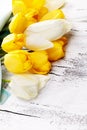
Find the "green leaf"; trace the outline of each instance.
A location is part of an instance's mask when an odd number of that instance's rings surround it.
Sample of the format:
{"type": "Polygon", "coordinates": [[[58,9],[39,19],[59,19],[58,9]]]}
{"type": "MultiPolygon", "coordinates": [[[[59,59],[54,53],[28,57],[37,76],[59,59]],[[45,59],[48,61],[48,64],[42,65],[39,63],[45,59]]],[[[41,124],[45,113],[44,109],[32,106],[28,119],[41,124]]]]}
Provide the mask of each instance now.
{"type": "Polygon", "coordinates": [[[1,45],[3,38],[7,36],[9,33],[10,35],[9,27],[8,29],[9,25],[10,21],[11,23],[11,17],[12,19],[13,15],[12,13],[9,19],[5,25],[0,33],[0,58],[4,56],[4,55],[7,53],[3,51],[1,47],[1,45]]]}
{"type": "Polygon", "coordinates": [[[3,57],[6,53],[7,52],[4,52],[0,47],[0,60],[2,56],[3,57]]]}
{"type": "Polygon", "coordinates": [[[8,21],[0,33],[0,45],[1,45],[3,38],[9,34],[10,33],[8,28],[9,24],[9,23],[8,21]]]}
{"type": "Polygon", "coordinates": [[[0,33],[0,45],[1,45],[3,38],[9,34],[10,34],[9,28],[9,24],[11,21],[12,16],[13,18],[13,14],[11,14],[11,15],[7,22],[0,33]]]}

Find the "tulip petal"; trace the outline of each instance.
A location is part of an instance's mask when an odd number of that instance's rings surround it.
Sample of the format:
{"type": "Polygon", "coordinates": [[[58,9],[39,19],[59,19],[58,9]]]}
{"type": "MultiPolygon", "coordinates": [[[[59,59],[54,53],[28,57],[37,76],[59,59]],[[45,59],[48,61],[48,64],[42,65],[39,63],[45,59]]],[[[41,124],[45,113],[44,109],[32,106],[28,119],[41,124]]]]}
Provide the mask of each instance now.
{"type": "Polygon", "coordinates": [[[31,50],[37,51],[41,50],[45,50],[49,48],[52,48],[53,47],[53,43],[49,41],[42,37],[41,38],[38,34],[34,35],[36,34],[33,34],[28,37],[26,37],[26,42],[25,40],[26,46],[27,48],[31,50]]]}
{"type": "Polygon", "coordinates": [[[38,36],[43,37],[46,39],[50,40],[51,41],[56,40],[60,38],[71,30],[71,26],[69,22],[67,20],[63,19],[59,19],[55,20],[47,20],[33,24],[28,27],[25,31],[25,35],[28,36],[30,36],[32,34],[38,34],[38,36]]]}
{"type": "Polygon", "coordinates": [[[37,78],[28,74],[22,74],[20,75],[16,75],[12,76],[11,81],[9,85],[10,86],[12,91],[16,96],[21,98],[24,99],[28,100],[33,98],[37,96],[38,94],[38,82],[37,78]]]}
{"type": "Polygon", "coordinates": [[[35,98],[37,96],[38,96],[39,91],[45,86],[47,82],[50,78],[49,75],[44,75],[30,74],[22,74],[20,75],[19,73],[18,75],[14,75],[11,77],[11,81],[9,85],[11,89],[14,94],[15,95],[20,98],[27,100],[29,100],[35,98]]]}
{"type": "Polygon", "coordinates": [[[59,8],[63,6],[65,2],[65,0],[46,0],[46,4],[45,7],[47,7],[49,11],[51,11],[59,8]]]}

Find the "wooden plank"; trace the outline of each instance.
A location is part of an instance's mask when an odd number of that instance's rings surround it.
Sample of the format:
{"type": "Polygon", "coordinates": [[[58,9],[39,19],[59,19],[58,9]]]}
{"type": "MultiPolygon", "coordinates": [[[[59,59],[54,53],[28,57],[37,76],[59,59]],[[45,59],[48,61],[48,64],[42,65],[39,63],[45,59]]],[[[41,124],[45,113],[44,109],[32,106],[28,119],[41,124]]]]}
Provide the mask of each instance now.
{"type": "MultiPolygon", "coordinates": [[[[14,113],[11,113],[4,111],[1,112],[0,110],[0,129],[3,130],[8,130],[6,129],[13,130],[20,130],[18,129],[25,130],[23,129],[30,130],[45,130],[43,129],[48,130],[66,130],[64,129],[69,130],[86,130],[87,126],[85,122],[85,124],[81,123],[79,125],[75,119],[74,123],[69,122],[67,118],[66,120],[66,116],[65,118],[64,116],[59,119],[59,116],[56,121],[55,118],[53,121],[51,120],[44,119],[32,117],[27,116],[23,115],[19,115],[14,113]]],[[[77,119],[78,121],[78,118],[77,119]]]]}
{"type": "Polygon", "coordinates": [[[57,130],[56,127],[53,126],[49,120],[40,119],[40,118],[31,117],[23,115],[19,115],[14,113],[10,113],[5,111],[1,111],[3,112],[0,112],[0,129],[3,130],[8,130],[6,129],[13,130],[19,130],[19,129],[23,130],[27,129],[25,130],[45,130],[43,129],[48,130],[57,130]]]}

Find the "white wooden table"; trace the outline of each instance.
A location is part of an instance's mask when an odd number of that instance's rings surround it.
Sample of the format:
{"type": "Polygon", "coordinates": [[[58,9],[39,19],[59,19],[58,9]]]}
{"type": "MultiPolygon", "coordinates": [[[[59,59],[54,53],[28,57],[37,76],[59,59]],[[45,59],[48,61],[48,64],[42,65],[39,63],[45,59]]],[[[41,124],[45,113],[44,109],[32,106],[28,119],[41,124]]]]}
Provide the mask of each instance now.
{"type": "Polygon", "coordinates": [[[69,35],[69,41],[67,46],[66,47],[66,54],[65,58],[53,64],[53,68],[50,74],[51,78],[44,89],[42,90],[37,98],[31,101],[25,101],[15,98],[17,97],[11,96],[7,101],[5,104],[0,106],[0,130],[23,130],[21,129],[30,130],[52,130],[87,130],[87,77],[87,7],[86,0],[67,0],[65,7],[63,9],[67,18],[72,24],[72,30],[69,35]]]}

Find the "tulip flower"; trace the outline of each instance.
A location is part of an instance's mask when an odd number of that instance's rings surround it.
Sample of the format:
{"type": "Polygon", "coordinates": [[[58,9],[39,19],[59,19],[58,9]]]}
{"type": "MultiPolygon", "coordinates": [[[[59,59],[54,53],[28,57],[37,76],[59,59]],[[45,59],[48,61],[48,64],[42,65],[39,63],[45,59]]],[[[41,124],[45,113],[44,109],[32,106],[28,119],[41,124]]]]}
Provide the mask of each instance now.
{"type": "Polygon", "coordinates": [[[23,42],[24,38],[24,35],[22,34],[10,34],[6,36],[3,40],[1,46],[4,51],[9,52],[14,50],[18,50],[22,49],[22,48],[24,45],[24,40],[23,42]]]}
{"type": "Polygon", "coordinates": [[[45,4],[45,0],[12,0],[12,10],[14,15],[20,12],[23,14],[26,14],[28,11],[28,9],[35,9],[39,11],[45,4]]]}
{"type": "Polygon", "coordinates": [[[51,64],[48,60],[48,56],[46,52],[44,51],[38,51],[30,53],[31,63],[32,61],[32,67],[30,71],[30,72],[40,74],[46,74],[50,71],[51,67],[51,64]]]}
{"type": "Polygon", "coordinates": [[[23,33],[26,28],[27,23],[26,18],[21,14],[23,13],[17,13],[13,18],[10,24],[9,25],[9,29],[11,33],[18,33],[16,34],[20,33],[23,33]]]}
{"type": "Polygon", "coordinates": [[[13,73],[24,73],[28,71],[30,69],[31,69],[32,66],[31,61],[29,55],[30,54],[26,51],[22,50],[18,50],[10,52],[4,56],[4,63],[8,71],[12,72],[13,73]]]}
{"type": "Polygon", "coordinates": [[[11,77],[11,81],[9,85],[14,95],[15,95],[20,98],[27,100],[33,99],[34,98],[38,96],[40,90],[45,86],[47,82],[50,78],[49,75],[31,74],[27,73],[29,74],[16,74],[11,77]]]}
{"type": "Polygon", "coordinates": [[[46,50],[46,49],[54,47],[53,46],[52,40],[53,41],[54,41],[61,38],[61,37],[67,33],[71,30],[71,26],[66,20],[62,19],[57,19],[53,20],[47,20],[36,23],[35,23],[31,25],[26,29],[24,33],[25,35],[25,45],[28,49],[36,51],[42,50],[46,50]]]}
{"type": "Polygon", "coordinates": [[[46,52],[47,52],[49,61],[56,61],[64,57],[64,53],[62,44],[60,43],[63,41],[54,41],[53,44],[54,42],[54,47],[50,49],[47,49],[46,52]]]}

